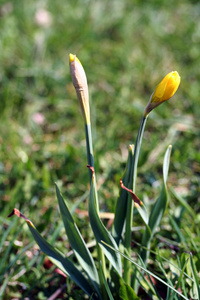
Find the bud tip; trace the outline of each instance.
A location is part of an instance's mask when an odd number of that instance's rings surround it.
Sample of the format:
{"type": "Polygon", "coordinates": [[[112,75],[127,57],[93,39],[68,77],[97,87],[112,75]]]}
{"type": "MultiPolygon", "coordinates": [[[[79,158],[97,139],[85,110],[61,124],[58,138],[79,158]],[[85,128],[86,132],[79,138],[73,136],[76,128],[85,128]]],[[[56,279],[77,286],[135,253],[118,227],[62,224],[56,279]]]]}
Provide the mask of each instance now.
{"type": "Polygon", "coordinates": [[[69,64],[71,64],[74,60],[76,56],[70,53],[69,56],[69,64]]]}
{"type": "Polygon", "coordinates": [[[69,56],[69,64],[70,64],[75,61],[79,63],[81,65],[82,65],[80,61],[76,56],[77,55],[74,55],[70,53],[69,56]]]}

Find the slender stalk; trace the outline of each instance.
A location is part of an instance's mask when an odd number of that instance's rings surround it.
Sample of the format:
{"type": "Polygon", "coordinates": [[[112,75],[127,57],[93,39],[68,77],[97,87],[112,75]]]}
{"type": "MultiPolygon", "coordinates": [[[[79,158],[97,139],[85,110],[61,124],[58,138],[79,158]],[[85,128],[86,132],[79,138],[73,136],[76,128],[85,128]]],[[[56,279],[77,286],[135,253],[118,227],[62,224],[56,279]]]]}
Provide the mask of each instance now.
{"type": "MultiPolygon", "coordinates": [[[[87,155],[88,165],[92,166],[94,168],[93,148],[92,139],[91,128],[91,124],[85,124],[86,143],[87,151],[87,155]]],[[[99,267],[101,262],[102,266],[102,267],[105,278],[106,276],[106,268],[105,257],[103,252],[99,245],[97,243],[97,249],[99,265],[99,267]]],[[[103,295],[105,300],[107,298],[107,294],[105,290],[104,283],[100,269],[99,270],[99,276],[101,284],[102,290],[103,295]]],[[[99,207],[97,190],[96,185],[96,181],[94,185],[95,199],[96,199],[95,203],[97,211],[98,215],[99,213],[99,207]]],[[[89,168],[89,174],[90,184],[91,186],[92,176],[92,172],[89,168]]]]}
{"type": "Polygon", "coordinates": [[[145,127],[147,118],[143,116],[141,120],[141,121],[137,137],[135,147],[134,155],[132,165],[133,174],[131,179],[130,177],[130,180],[133,180],[133,192],[135,193],[136,186],[137,174],[137,169],[139,156],[142,140],[145,127]]]}
{"type": "MultiPolygon", "coordinates": [[[[147,118],[147,116],[143,116],[141,120],[140,126],[139,128],[135,146],[132,163],[130,176],[129,183],[129,189],[132,189],[135,194],[137,175],[137,169],[140,150],[144,131],[145,126],[147,118]]],[[[133,218],[133,214],[134,204],[132,199],[129,195],[128,199],[127,212],[126,217],[125,238],[125,240],[124,245],[129,255],[131,254],[131,230],[133,218]]],[[[124,260],[124,279],[126,283],[130,285],[131,281],[131,265],[129,261],[128,260],[124,260]]]]}
{"type": "MultiPolygon", "coordinates": [[[[86,141],[87,153],[87,157],[88,165],[92,166],[93,168],[94,166],[93,149],[92,139],[91,128],[91,124],[85,124],[85,129],[86,141]]],[[[89,177],[91,183],[92,177],[92,172],[89,168],[89,177]]]]}
{"type": "MultiPolygon", "coordinates": [[[[125,242],[124,244],[126,249],[129,255],[131,252],[131,228],[130,224],[132,224],[133,218],[133,202],[131,197],[129,195],[128,197],[127,214],[126,218],[125,233],[125,242]]],[[[124,280],[129,286],[131,282],[131,265],[129,261],[125,259],[124,262],[124,280]]]]}
{"type": "MultiPolygon", "coordinates": [[[[92,137],[91,130],[91,124],[85,124],[86,141],[87,151],[87,155],[88,165],[92,166],[95,170],[94,166],[93,149],[92,137]]],[[[99,212],[99,207],[97,191],[96,184],[94,185],[96,200],[96,207],[98,214],[99,212]]],[[[89,168],[89,177],[90,183],[91,185],[92,176],[92,172],[89,168]]]]}

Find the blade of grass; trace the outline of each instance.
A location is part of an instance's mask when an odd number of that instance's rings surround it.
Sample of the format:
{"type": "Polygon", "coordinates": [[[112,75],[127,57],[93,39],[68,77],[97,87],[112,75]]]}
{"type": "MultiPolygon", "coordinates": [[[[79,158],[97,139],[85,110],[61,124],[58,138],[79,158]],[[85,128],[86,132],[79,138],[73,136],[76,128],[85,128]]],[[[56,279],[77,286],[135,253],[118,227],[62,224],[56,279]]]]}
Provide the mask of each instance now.
{"type": "MultiPolygon", "coordinates": [[[[145,276],[144,276],[143,272],[140,272],[141,275],[149,287],[153,294],[157,296],[159,300],[160,299],[161,300],[161,297],[160,297],[156,288],[154,285],[152,280],[149,274],[147,272],[147,276],[149,280],[149,282],[145,276]]],[[[145,265],[141,257],[138,255],[139,257],[140,262],[143,267],[145,268],[145,265]]]]}
{"type": "Polygon", "coordinates": [[[191,215],[195,220],[196,215],[195,211],[192,208],[181,196],[177,194],[175,190],[174,190],[171,186],[170,191],[173,195],[179,202],[191,215]]]}
{"type": "MultiPolygon", "coordinates": [[[[175,268],[180,272],[181,272],[182,268],[181,268],[177,266],[167,259],[159,254],[159,250],[158,252],[151,250],[150,251],[151,253],[155,255],[159,255],[162,260],[164,260],[169,264],[173,266],[175,268]]],[[[184,276],[185,276],[192,281],[195,281],[185,272],[184,271],[184,276]]],[[[144,248],[141,244],[136,241],[134,241],[134,243],[143,248],[144,248]]],[[[179,259],[178,256],[177,259],[179,259]]]]}
{"type": "MultiPolygon", "coordinates": [[[[167,294],[166,299],[168,300],[170,296],[170,292],[171,292],[169,288],[169,286],[174,286],[173,285],[173,284],[169,277],[169,275],[168,277],[164,269],[162,262],[162,259],[161,261],[159,256],[159,262],[158,260],[154,260],[157,262],[160,269],[163,274],[163,275],[166,280],[167,283],[168,281],[168,285],[169,285],[167,290],[167,294]]],[[[174,298],[175,299],[177,299],[177,295],[175,293],[174,298]]]]}
{"type": "Polygon", "coordinates": [[[4,279],[1,284],[0,291],[0,299],[3,299],[4,293],[6,290],[6,288],[10,278],[7,276],[5,277],[4,278],[4,279]]]}
{"type": "Polygon", "coordinates": [[[34,243],[35,242],[32,242],[30,243],[25,247],[16,255],[14,257],[8,265],[6,266],[5,273],[9,272],[9,271],[14,264],[15,264],[17,260],[19,260],[22,255],[29,249],[32,247],[33,247],[34,243]]]}
{"type": "Polygon", "coordinates": [[[114,251],[118,253],[126,259],[128,260],[137,267],[137,268],[142,270],[150,275],[168,287],[184,299],[186,300],[190,300],[188,298],[183,295],[172,286],[171,286],[163,280],[156,275],[154,274],[150,271],[143,267],[127,256],[118,250],[117,250],[109,245],[110,244],[106,244],[103,240],[102,243],[106,245],[106,246],[110,248],[114,251]]]}
{"type": "MultiPolygon", "coordinates": [[[[184,272],[185,269],[188,262],[189,258],[188,258],[185,263],[179,276],[178,282],[177,283],[175,287],[175,289],[178,289],[182,281],[183,276],[184,272]]],[[[173,300],[174,295],[174,291],[173,291],[169,299],[169,300],[173,300]]]]}
{"type": "MultiPolygon", "coordinates": [[[[5,251],[2,258],[1,257],[0,264],[0,273],[2,273],[2,271],[5,265],[6,265],[7,268],[6,261],[9,255],[15,241],[21,230],[20,226],[16,231],[16,232],[5,251]]],[[[15,221],[12,225],[11,223],[12,226],[13,224],[16,225],[15,221]]],[[[11,230],[7,231],[7,234],[9,231],[11,230]]]]}
{"type": "Polygon", "coordinates": [[[172,225],[172,226],[175,230],[177,234],[180,239],[180,240],[186,247],[186,242],[184,237],[179,227],[174,218],[170,215],[169,214],[169,219],[172,225]]]}
{"type": "Polygon", "coordinates": [[[190,255],[190,265],[191,263],[192,274],[194,278],[194,282],[193,286],[194,294],[197,298],[195,299],[200,299],[200,287],[199,280],[195,264],[191,253],[190,255]]]}
{"type": "Polygon", "coordinates": [[[127,284],[125,283],[121,285],[119,291],[119,295],[122,300],[142,300],[136,295],[135,291],[127,284]]]}
{"type": "Polygon", "coordinates": [[[0,254],[2,250],[2,248],[7,237],[12,229],[16,224],[16,219],[14,219],[9,225],[5,231],[3,232],[3,225],[1,229],[2,230],[3,234],[0,241],[0,254]]]}
{"type": "MultiPolygon", "coordinates": [[[[185,278],[182,278],[181,283],[181,285],[184,295],[187,296],[186,287],[185,282],[186,284],[186,282],[185,278]]],[[[184,265],[183,264],[183,262],[181,265],[181,261],[179,257],[178,258],[177,256],[178,266],[181,271],[182,266],[184,266],[186,264],[184,262],[184,265]]],[[[181,255],[185,255],[185,253],[184,253],[181,255]]],[[[184,276],[186,274],[184,271],[184,276]]],[[[187,265],[186,266],[187,268],[187,265]]]]}

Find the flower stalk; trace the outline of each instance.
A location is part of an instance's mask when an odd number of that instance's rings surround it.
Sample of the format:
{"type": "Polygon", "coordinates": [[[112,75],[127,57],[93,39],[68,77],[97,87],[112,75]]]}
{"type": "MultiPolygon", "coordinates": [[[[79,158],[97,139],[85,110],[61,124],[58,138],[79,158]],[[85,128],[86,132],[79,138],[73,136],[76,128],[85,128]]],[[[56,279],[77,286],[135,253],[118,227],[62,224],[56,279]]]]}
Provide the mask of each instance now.
{"type": "MultiPolygon", "coordinates": [[[[142,140],[147,117],[143,116],[141,120],[141,121],[136,141],[133,157],[129,182],[129,189],[133,191],[134,195],[135,193],[136,187],[137,173],[137,169],[139,156],[142,140]]],[[[131,254],[131,230],[133,219],[133,215],[134,203],[132,198],[130,194],[129,193],[128,201],[126,218],[125,233],[125,241],[124,245],[129,255],[131,254]]],[[[130,261],[126,260],[124,260],[124,279],[126,283],[130,285],[131,279],[131,265],[130,261]]],[[[140,204],[136,204],[134,205],[138,205],[140,204]]]]}
{"type": "MultiPolygon", "coordinates": [[[[89,173],[90,187],[92,184],[92,179],[94,182],[93,186],[95,197],[95,204],[98,215],[99,215],[99,207],[97,190],[96,185],[96,180],[92,173],[92,169],[94,170],[93,146],[92,139],[90,116],[89,97],[87,79],[84,69],[79,59],[75,55],[71,54],[69,56],[69,62],[72,81],[76,91],[78,99],[80,103],[84,119],[85,125],[86,144],[87,152],[87,157],[88,165],[93,168],[89,168],[89,173]]],[[[97,251],[98,253],[99,267],[101,263],[104,274],[106,275],[106,267],[104,254],[97,242],[97,251]]],[[[101,282],[101,286],[103,294],[105,294],[104,284],[103,283],[103,279],[99,270],[99,277],[101,282]]]]}
{"type": "MultiPolygon", "coordinates": [[[[177,71],[172,71],[166,75],[156,88],[154,92],[151,96],[149,101],[144,111],[141,121],[138,133],[136,140],[135,148],[133,157],[132,162],[130,177],[129,184],[129,188],[135,194],[136,189],[137,173],[137,169],[140,150],[144,131],[148,115],[153,109],[162,103],[170,99],[174,95],[178,88],[180,83],[180,77],[177,71]]],[[[129,193],[126,218],[125,236],[125,240],[124,245],[129,255],[131,254],[131,231],[133,216],[134,203],[131,197],[129,193]]],[[[125,259],[124,264],[124,279],[127,284],[130,284],[131,280],[131,265],[129,261],[125,259]]]]}

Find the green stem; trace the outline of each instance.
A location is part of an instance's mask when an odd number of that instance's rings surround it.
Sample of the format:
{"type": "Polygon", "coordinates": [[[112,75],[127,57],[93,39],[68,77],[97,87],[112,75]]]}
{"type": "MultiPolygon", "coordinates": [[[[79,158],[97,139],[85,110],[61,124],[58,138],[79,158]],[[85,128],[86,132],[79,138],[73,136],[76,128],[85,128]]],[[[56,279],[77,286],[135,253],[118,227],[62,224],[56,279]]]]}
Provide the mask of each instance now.
{"type": "MultiPolygon", "coordinates": [[[[87,157],[88,165],[92,166],[94,169],[94,165],[93,150],[92,138],[91,129],[91,124],[85,124],[85,129],[86,141],[87,153],[87,157]]],[[[89,168],[89,175],[90,181],[91,183],[92,176],[92,172],[89,168]]]]}
{"type": "MultiPolygon", "coordinates": [[[[92,142],[91,125],[92,124],[85,124],[86,143],[87,151],[87,155],[88,165],[92,166],[94,168],[93,146],[92,142]]],[[[97,242],[97,249],[99,265],[100,265],[100,261],[101,262],[104,275],[106,278],[106,268],[105,257],[102,250],[98,244],[97,242]]],[[[104,286],[104,282],[99,268],[99,278],[101,283],[101,287],[104,298],[105,299],[107,298],[107,294],[104,286]]],[[[96,199],[95,203],[97,211],[98,215],[99,213],[99,207],[97,190],[96,185],[96,181],[94,185],[95,199],[96,199]]],[[[89,174],[90,184],[91,186],[92,176],[92,172],[89,168],[89,174]]]]}
{"type": "Polygon", "coordinates": [[[140,126],[139,129],[136,141],[134,155],[132,165],[133,174],[131,178],[130,179],[133,183],[132,182],[133,188],[133,192],[135,193],[136,186],[137,174],[137,169],[139,156],[142,140],[145,127],[147,118],[143,116],[141,120],[140,126]]]}
{"type": "MultiPolygon", "coordinates": [[[[137,175],[137,169],[140,150],[144,131],[145,126],[147,118],[143,116],[141,120],[140,126],[139,128],[135,146],[133,157],[129,182],[129,189],[132,189],[135,194],[137,175]]],[[[129,195],[128,200],[125,230],[125,240],[124,244],[127,251],[130,256],[131,254],[131,230],[133,218],[133,214],[134,204],[132,199],[129,195]]],[[[124,260],[124,279],[126,283],[130,285],[131,281],[131,273],[132,269],[131,268],[131,264],[128,260],[124,260]]]]}
{"type": "MultiPolygon", "coordinates": [[[[126,218],[125,231],[125,240],[124,244],[128,254],[130,255],[131,251],[131,227],[133,219],[133,202],[131,197],[129,195],[128,197],[127,214],[126,218]]],[[[124,280],[129,286],[131,282],[131,266],[130,262],[126,259],[124,261],[124,280]]]]}
{"type": "MultiPolygon", "coordinates": [[[[94,168],[93,148],[92,138],[91,129],[91,124],[85,124],[86,143],[87,151],[87,155],[88,165],[92,166],[94,168]]],[[[95,195],[96,203],[95,203],[98,214],[99,214],[99,208],[98,197],[97,193],[96,184],[95,185],[95,195]]],[[[91,185],[92,176],[92,172],[89,168],[89,177],[90,183],[91,185]]]]}

